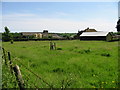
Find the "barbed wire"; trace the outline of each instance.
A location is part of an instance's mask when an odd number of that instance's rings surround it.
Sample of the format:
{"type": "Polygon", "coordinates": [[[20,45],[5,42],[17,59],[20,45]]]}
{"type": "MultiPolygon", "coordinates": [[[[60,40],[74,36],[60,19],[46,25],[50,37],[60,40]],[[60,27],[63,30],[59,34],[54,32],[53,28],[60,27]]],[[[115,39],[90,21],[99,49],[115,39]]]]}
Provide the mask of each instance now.
{"type": "MultiPolygon", "coordinates": [[[[51,88],[53,88],[53,85],[51,85],[46,81],[39,75],[35,73],[31,70],[26,67],[21,61],[20,63],[20,58],[15,59],[17,58],[14,59],[11,61],[16,60],[17,60],[17,62],[21,64],[24,68],[35,76],[39,79],[43,81],[42,82],[49,86],[51,88]]],[[[6,51],[8,54],[8,51],[3,48],[1,49],[4,49],[6,55],[6,51]]],[[[13,57],[15,56],[9,55],[13,57]]],[[[36,85],[33,86],[38,87],[36,85]]],[[[4,57],[5,59],[5,56],[4,57]]],[[[36,78],[36,80],[37,80],[37,79],[36,78]]]]}
{"type": "Polygon", "coordinates": [[[49,86],[52,87],[54,86],[51,85],[41,78],[42,77],[38,75],[31,70],[29,69],[22,63],[18,60],[17,60],[22,66],[34,75],[38,78],[40,79],[49,86]]]}

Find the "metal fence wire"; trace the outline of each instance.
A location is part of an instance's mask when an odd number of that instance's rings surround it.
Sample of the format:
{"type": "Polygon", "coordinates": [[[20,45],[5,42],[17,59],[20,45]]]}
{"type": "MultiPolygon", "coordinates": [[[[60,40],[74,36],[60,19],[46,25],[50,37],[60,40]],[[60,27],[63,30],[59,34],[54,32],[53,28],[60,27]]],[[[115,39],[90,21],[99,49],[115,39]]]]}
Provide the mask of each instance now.
{"type": "MultiPolygon", "coordinates": [[[[11,77],[11,75],[16,76],[14,70],[12,69],[16,66],[13,66],[17,63],[14,63],[14,61],[18,63],[22,66],[22,69],[20,70],[22,73],[22,75],[21,75],[24,81],[24,87],[22,88],[43,88],[48,87],[49,88],[53,88],[53,85],[50,84],[46,81],[39,75],[34,72],[29,68],[23,64],[20,60],[20,58],[12,58],[12,59],[10,58],[15,56],[12,56],[10,52],[9,52],[3,48],[2,49],[3,53],[2,58],[3,59],[2,63],[6,68],[7,66],[7,70],[9,67],[9,71],[10,71],[7,76],[11,77]],[[30,76],[33,77],[35,77],[35,80],[31,80],[30,76]],[[25,71],[22,70],[24,67],[25,71]],[[27,74],[23,73],[26,72],[27,72],[27,74]],[[29,80],[29,84],[28,82],[29,80]]],[[[17,81],[14,81],[17,82],[18,82],[18,85],[20,88],[19,83],[21,82],[17,81]]],[[[4,84],[5,84],[3,81],[2,85],[3,83],[3,87],[4,89],[4,84]]],[[[16,78],[18,78],[17,76],[16,78]]]]}

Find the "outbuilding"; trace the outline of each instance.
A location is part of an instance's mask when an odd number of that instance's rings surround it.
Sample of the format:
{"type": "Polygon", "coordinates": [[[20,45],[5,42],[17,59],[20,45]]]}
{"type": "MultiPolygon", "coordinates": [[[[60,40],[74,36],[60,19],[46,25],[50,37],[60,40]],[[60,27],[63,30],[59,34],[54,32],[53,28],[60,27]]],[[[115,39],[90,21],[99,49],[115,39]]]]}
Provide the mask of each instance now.
{"type": "Polygon", "coordinates": [[[96,32],[83,32],[80,36],[80,40],[100,40],[111,41],[112,39],[112,35],[113,37],[112,33],[108,32],[98,31],[96,32]]]}

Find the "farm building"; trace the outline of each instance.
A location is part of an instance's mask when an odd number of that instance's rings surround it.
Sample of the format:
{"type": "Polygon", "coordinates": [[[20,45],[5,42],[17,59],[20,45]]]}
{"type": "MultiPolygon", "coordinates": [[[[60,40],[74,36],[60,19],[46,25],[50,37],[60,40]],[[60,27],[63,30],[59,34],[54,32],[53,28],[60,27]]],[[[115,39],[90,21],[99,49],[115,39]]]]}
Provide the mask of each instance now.
{"type": "Polygon", "coordinates": [[[60,39],[64,38],[55,33],[48,33],[48,30],[43,30],[43,32],[21,32],[22,35],[26,37],[33,36],[36,38],[41,38],[39,39],[45,38],[43,39],[49,38],[60,39]]]}
{"type": "Polygon", "coordinates": [[[85,32],[98,32],[94,29],[90,29],[88,26],[88,28],[83,31],[85,32]]]}
{"type": "Polygon", "coordinates": [[[100,31],[96,32],[83,32],[80,36],[80,40],[102,40],[111,41],[113,36],[112,33],[108,32],[105,32],[100,31]]]}
{"type": "Polygon", "coordinates": [[[23,36],[35,36],[37,38],[42,38],[42,33],[40,32],[21,32],[23,36]]]}

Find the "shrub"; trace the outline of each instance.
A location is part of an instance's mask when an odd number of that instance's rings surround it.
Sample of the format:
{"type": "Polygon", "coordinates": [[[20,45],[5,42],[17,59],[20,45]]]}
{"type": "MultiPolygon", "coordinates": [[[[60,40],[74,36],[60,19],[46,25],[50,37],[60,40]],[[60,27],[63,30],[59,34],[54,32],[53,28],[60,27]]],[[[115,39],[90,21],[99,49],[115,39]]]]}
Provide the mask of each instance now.
{"type": "Polygon", "coordinates": [[[11,40],[11,44],[13,44],[13,40],[11,40]]]}
{"type": "Polygon", "coordinates": [[[57,48],[57,50],[62,50],[62,48],[57,48]]]}
{"type": "Polygon", "coordinates": [[[55,68],[57,69],[53,69],[53,72],[64,72],[64,70],[60,68],[55,68]]]}
{"type": "Polygon", "coordinates": [[[34,67],[38,67],[36,66],[38,65],[34,64],[29,65],[34,68],[34,67]]]}
{"type": "Polygon", "coordinates": [[[44,64],[48,64],[48,61],[43,61],[42,63],[44,64]]]}
{"type": "Polygon", "coordinates": [[[87,54],[91,52],[91,50],[89,49],[85,50],[82,50],[77,52],[82,54],[86,53],[87,53],[87,54]]]}
{"type": "Polygon", "coordinates": [[[104,53],[100,55],[103,56],[109,57],[112,56],[108,53],[104,53]]]}
{"type": "Polygon", "coordinates": [[[86,50],[84,50],[85,53],[89,53],[90,51],[90,49],[86,50]]]}

